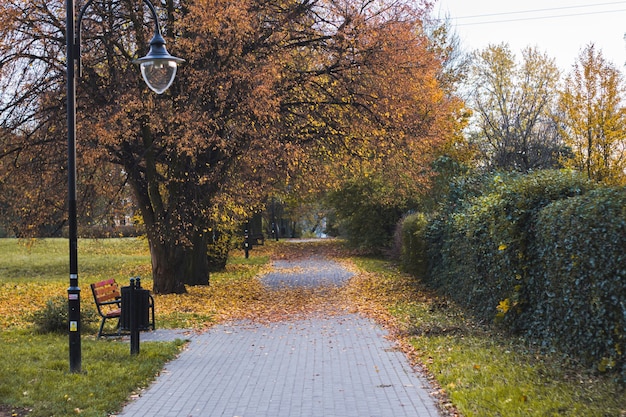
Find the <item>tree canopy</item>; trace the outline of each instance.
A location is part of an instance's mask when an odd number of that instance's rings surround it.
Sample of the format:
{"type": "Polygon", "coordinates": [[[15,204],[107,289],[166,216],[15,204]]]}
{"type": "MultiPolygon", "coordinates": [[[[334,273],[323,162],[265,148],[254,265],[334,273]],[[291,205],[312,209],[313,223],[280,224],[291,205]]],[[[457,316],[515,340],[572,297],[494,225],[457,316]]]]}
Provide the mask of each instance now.
{"type": "Polygon", "coordinates": [[[471,96],[471,105],[476,114],[476,126],[475,132],[478,144],[486,160],[495,169],[514,170],[523,172],[553,167],[558,164],[562,147],[554,115],[555,94],[560,74],[553,60],[535,48],[527,48],[522,51],[522,63],[518,63],[507,44],[490,46],[474,54],[471,79],[473,83],[473,90],[471,96]]]}
{"type": "MultiPolygon", "coordinates": [[[[79,208],[83,220],[130,187],[145,224],[152,255],[154,289],[156,293],[185,292],[185,284],[208,284],[207,248],[212,242],[214,229],[235,213],[244,215],[262,199],[271,187],[329,188],[348,178],[382,173],[402,191],[426,181],[434,149],[449,139],[456,127],[460,102],[441,85],[441,57],[432,49],[422,23],[429,4],[396,1],[342,0],[281,0],[273,2],[258,0],[167,0],[160,9],[169,51],[187,60],[170,89],[160,97],[149,93],[131,60],[147,49],[151,23],[140,1],[104,0],[93,3],[82,24],[82,75],[78,87],[79,208]]],[[[34,232],[43,224],[62,227],[65,166],[64,22],[62,1],[6,0],[0,7],[0,72],[3,89],[0,112],[0,185],[2,189],[0,207],[22,233],[34,232]],[[22,215],[32,209],[32,217],[22,215]]]]}

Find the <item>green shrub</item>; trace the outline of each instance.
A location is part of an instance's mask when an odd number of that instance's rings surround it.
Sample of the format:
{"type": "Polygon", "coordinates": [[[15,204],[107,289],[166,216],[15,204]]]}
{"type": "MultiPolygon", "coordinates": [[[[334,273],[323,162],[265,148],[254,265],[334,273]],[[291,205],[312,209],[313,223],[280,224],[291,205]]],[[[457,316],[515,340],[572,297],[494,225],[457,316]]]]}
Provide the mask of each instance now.
{"type": "Polygon", "coordinates": [[[528,266],[532,258],[528,251],[529,243],[533,241],[534,219],[540,209],[553,201],[579,195],[592,188],[592,184],[581,176],[571,171],[540,171],[529,175],[493,176],[491,185],[481,187],[492,190],[490,193],[466,199],[459,210],[452,209],[445,211],[438,221],[432,223],[427,234],[430,265],[429,280],[459,302],[471,308],[478,318],[488,321],[498,318],[513,323],[512,317],[522,306],[520,296],[528,276],[528,266]]]}
{"type": "Polygon", "coordinates": [[[328,197],[329,204],[333,207],[336,218],[340,235],[346,238],[348,242],[352,247],[373,252],[379,252],[389,249],[393,240],[394,231],[398,222],[406,210],[406,203],[400,203],[384,200],[382,196],[391,193],[383,184],[373,179],[364,178],[345,185],[343,189],[334,192],[328,197]]]}
{"type": "Polygon", "coordinates": [[[429,223],[424,234],[429,266],[426,282],[444,294],[456,300],[484,321],[498,321],[511,330],[525,333],[543,347],[554,346],[595,366],[601,371],[614,370],[620,373],[622,382],[626,383],[626,259],[626,188],[599,188],[582,177],[571,172],[543,171],[519,177],[493,177],[492,192],[465,200],[461,206],[445,211],[429,223]]]}
{"type": "Polygon", "coordinates": [[[523,297],[527,300],[524,313],[520,319],[527,333],[544,344],[553,343],[568,352],[573,353],[602,370],[615,369],[621,371],[622,379],[626,383],[626,251],[626,188],[601,188],[579,197],[557,202],[545,208],[538,216],[536,225],[537,237],[533,251],[536,259],[523,297]]]}
{"type": "MultiPolygon", "coordinates": [[[[66,297],[60,295],[48,299],[46,303],[41,309],[34,312],[30,318],[34,325],[37,332],[42,334],[49,333],[64,333],[68,331],[68,302],[66,297]]],[[[90,309],[81,311],[81,326],[84,327],[97,320],[97,313],[90,309]]]]}

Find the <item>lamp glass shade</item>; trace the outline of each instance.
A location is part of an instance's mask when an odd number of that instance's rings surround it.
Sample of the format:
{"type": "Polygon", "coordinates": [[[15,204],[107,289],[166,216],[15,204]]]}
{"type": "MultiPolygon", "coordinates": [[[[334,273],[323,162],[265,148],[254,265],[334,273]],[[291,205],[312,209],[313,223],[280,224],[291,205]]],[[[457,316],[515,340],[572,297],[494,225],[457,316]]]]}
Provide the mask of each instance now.
{"type": "Polygon", "coordinates": [[[177,70],[177,63],[175,60],[163,59],[155,59],[151,60],[145,60],[140,63],[140,67],[143,78],[149,88],[158,94],[161,94],[169,88],[175,77],[177,70]]]}
{"type": "Polygon", "coordinates": [[[150,49],[148,53],[145,57],[134,60],[133,62],[140,65],[141,72],[144,79],[149,88],[158,94],[161,94],[169,88],[175,77],[177,69],[177,64],[185,61],[184,59],[175,57],[169,54],[165,47],[165,41],[161,35],[157,26],[154,36],[150,43],[150,49]]]}

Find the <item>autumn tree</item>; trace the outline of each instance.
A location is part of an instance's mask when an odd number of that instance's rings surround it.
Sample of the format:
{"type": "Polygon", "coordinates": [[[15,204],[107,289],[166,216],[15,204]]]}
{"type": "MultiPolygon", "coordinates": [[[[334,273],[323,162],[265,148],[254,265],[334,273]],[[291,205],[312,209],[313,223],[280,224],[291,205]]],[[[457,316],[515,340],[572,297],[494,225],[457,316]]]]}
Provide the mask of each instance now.
{"type": "Polygon", "coordinates": [[[533,48],[525,48],[522,53],[522,61],[519,65],[507,44],[490,46],[474,54],[470,83],[473,87],[470,103],[475,115],[475,126],[474,135],[482,150],[487,163],[493,168],[526,172],[530,170],[554,167],[557,163],[563,148],[553,113],[555,104],[554,99],[559,78],[559,72],[553,59],[533,48]]]}
{"type": "Polygon", "coordinates": [[[565,164],[587,174],[589,178],[602,182],[613,184],[624,184],[626,180],[626,114],[623,106],[624,92],[624,83],[622,75],[614,65],[606,60],[594,45],[590,44],[581,51],[571,72],[566,78],[558,100],[562,118],[562,134],[573,153],[572,158],[564,161],[565,164]]]}
{"type": "MultiPolygon", "coordinates": [[[[129,0],[104,0],[95,3],[83,26],[83,74],[78,87],[78,129],[81,190],[126,182],[130,185],[147,230],[151,253],[155,293],[185,292],[185,284],[208,284],[207,249],[214,237],[213,229],[230,214],[244,215],[260,201],[269,186],[289,185],[325,187],[323,174],[332,172],[332,178],[372,173],[383,168],[403,186],[424,177],[425,167],[418,162],[428,158],[429,150],[452,130],[454,99],[442,93],[437,81],[439,62],[427,48],[428,41],[420,27],[424,7],[397,2],[289,0],[270,2],[256,0],[228,1],[224,0],[166,1],[161,11],[169,50],[187,60],[169,91],[160,97],[148,93],[130,59],[147,49],[150,23],[140,2],[129,0]]],[[[5,66],[30,69],[35,74],[46,74],[47,83],[37,90],[12,88],[2,114],[4,120],[18,108],[28,115],[20,126],[20,147],[49,137],[60,148],[66,134],[58,113],[63,113],[63,26],[59,21],[61,2],[8,0],[1,5],[0,25],[8,36],[20,41],[2,43],[5,66]],[[34,98],[35,106],[23,106],[27,91],[34,98]]],[[[10,178],[27,171],[11,170],[10,178]]],[[[21,153],[25,160],[37,152],[21,153]]]]}
{"type": "MultiPolygon", "coordinates": [[[[29,1],[7,1],[0,5],[0,200],[2,223],[18,236],[59,236],[66,222],[65,210],[67,186],[67,162],[65,88],[65,69],[64,10],[62,2],[29,1]]],[[[121,201],[126,199],[123,173],[108,161],[97,156],[101,150],[81,148],[79,171],[81,190],[79,197],[79,224],[83,226],[101,222],[115,200],[121,201]]],[[[90,118],[98,107],[84,108],[86,94],[79,98],[79,117],[90,118]]],[[[88,18],[84,25],[88,27],[93,23],[88,18]]],[[[89,56],[90,47],[83,54],[89,56]]]]}
{"type": "MultiPolygon", "coordinates": [[[[405,119],[389,125],[394,128],[382,130],[383,137],[377,140],[378,147],[368,148],[369,152],[362,157],[352,158],[350,163],[343,164],[345,169],[334,169],[344,173],[344,181],[328,197],[328,201],[334,209],[335,226],[339,228],[352,245],[372,251],[380,251],[388,248],[396,226],[401,216],[409,210],[424,209],[427,195],[433,184],[433,161],[443,154],[463,158],[470,155],[461,133],[467,114],[456,92],[456,83],[464,76],[457,44],[449,28],[427,21],[417,29],[422,36],[421,41],[413,45],[412,51],[400,56],[409,57],[405,64],[398,63],[393,66],[405,70],[401,80],[383,86],[389,90],[381,96],[400,99],[400,103],[413,103],[413,109],[391,112],[395,115],[403,115],[405,119]],[[400,126],[414,127],[408,131],[400,126]],[[411,99],[401,99],[407,96],[411,99]]],[[[376,91],[381,87],[372,86],[370,91],[376,91]]],[[[388,57],[387,61],[392,63],[395,57],[388,57]]],[[[390,36],[397,36],[397,32],[390,32],[390,36]]],[[[374,127],[373,132],[380,130],[374,127]]],[[[411,42],[401,42],[406,45],[411,42]]]]}

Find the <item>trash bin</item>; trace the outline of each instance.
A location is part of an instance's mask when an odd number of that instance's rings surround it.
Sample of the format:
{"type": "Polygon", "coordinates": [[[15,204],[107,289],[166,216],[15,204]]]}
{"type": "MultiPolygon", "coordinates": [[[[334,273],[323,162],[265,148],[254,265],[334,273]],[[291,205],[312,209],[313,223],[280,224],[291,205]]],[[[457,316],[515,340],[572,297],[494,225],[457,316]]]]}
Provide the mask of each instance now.
{"type": "Polygon", "coordinates": [[[132,289],[131,286],[121,287],[121,309],[120,326],[122,330],[131,331],[131,325],[132,309],[135,309],[137,316],[137,326],[138,330],[148,330],[150,327],[150,294],[148,289],[136,288],[132,289]],[[135,300],[130,301],[134,294],[135,300]]]}

